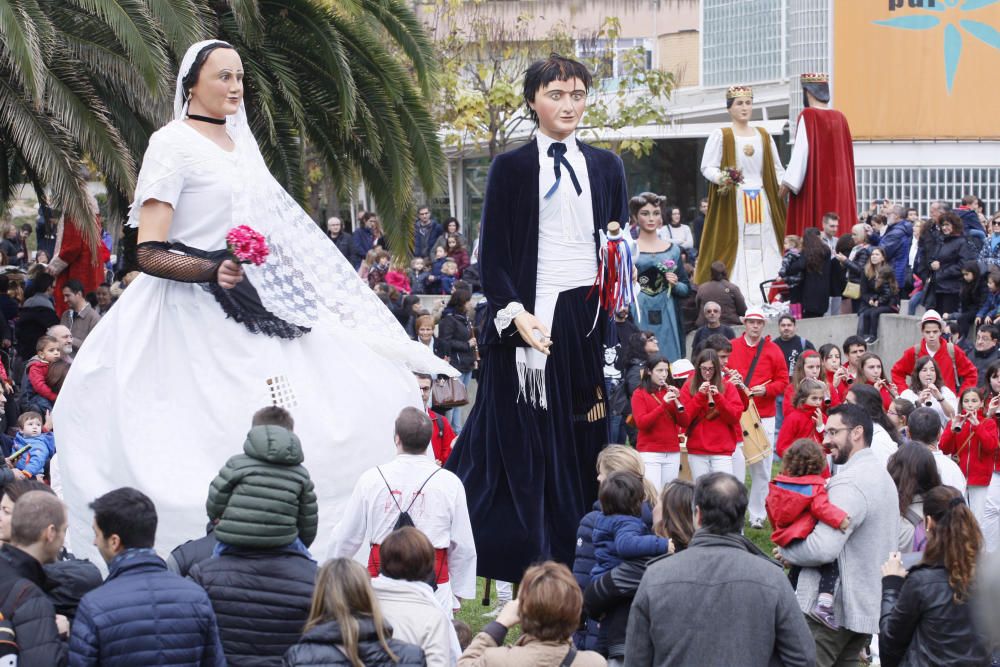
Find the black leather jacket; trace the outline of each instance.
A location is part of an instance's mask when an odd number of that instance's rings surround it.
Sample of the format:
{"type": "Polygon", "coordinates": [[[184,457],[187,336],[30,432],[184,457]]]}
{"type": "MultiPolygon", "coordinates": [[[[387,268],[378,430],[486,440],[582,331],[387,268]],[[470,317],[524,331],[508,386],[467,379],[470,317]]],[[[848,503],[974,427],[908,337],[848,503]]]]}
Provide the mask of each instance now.
{"type": "Polygon", "coordinates": [[[943,566],[921,565],[914,566],[905,578],[890,576],[884,577],[879,636],[880,655],[882,667],[938,665],[957,667],[990,665],[990,657],[983,639],[974,629],[971,604],[956,604],[948,578],[948,572],[943,566]]]}

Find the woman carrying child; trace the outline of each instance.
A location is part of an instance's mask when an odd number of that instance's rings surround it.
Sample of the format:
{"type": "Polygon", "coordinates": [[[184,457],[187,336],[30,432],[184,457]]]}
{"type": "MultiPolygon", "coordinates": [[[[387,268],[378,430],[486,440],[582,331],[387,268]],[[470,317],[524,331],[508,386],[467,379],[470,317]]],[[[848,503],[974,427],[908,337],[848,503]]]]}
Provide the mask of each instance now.
{"type": "Polygon", "coordinates": [[[680,429],[689,426],[690,419],[680,398],[680,391],[674,386],[669,363],[665,357],[655,356],[648,360],[644,367],[641,384],[633,394],[631,402],[633,417],[638,430],[637,449],[645,465],[645,477],[650,480],[657,491],[678,477],[680,468],[680,442],[678,437],[680,429]]]}
{"type": "Polygon", "coordinates": [[[740,421],[744,406],[738,388],[724,377],[717,353],[710,349],[704,349],[696,359],[696,373],[685,384],[681,391],[681,398],[690,419],[687,435],[687,449],[693,480],[710,472],[733,472],[733,454],[741,438],[740,421]]]}
{"type": "Polygon", "coordinates": [[[988,488],[991,482],[997,456],[998,444],[998,428],[994,416],[1000,401],[994,399],[986,410],[978,389],[970,388],[962,392],[961,399],[962,411],[952,417],[950,428],[945,429],[940,441],[940,451],[956,458],[960,468],[967,479],[967,495],[969,507],[978,522],[983,521],[988,488]]]}
{"type": "MultiPolygon", "coordinates": [[[[774,529],[770,538],[776,545],[783,547],[809,536],[819,521],[845,532],[851,521],[846,512],[830,503],[826,490],[826,479],[822,474],[827,467],[827,461],[822,449],[813,439],[799,439],[790,446],[783,457],[782,472],[771,481],[765,504],[770,522],[774,529]]],[[[839,563],[835,560],[820,566],[819,596],[816,605],[808,616],[834,630],[838,628],[833,609],[835,588],[839,577],[839,563]]],[[[797,585],[798,569],[794,567],[790,573],[793,585],[797,585]]]]}

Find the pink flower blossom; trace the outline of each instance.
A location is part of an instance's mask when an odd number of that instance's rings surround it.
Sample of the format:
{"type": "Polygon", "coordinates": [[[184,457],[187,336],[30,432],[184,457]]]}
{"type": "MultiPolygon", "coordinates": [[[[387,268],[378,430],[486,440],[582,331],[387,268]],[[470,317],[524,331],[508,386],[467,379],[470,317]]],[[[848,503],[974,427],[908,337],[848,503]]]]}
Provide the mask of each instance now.
{"type": "Polygon", "coordinates": [[[251,263],[257,266],[264,264],[269,254],[269,249],[265,237],[258,232],[246,225],[240,225],[230,230],[226,236],[227,248],[237,261],[242,264],[251,263]]]}

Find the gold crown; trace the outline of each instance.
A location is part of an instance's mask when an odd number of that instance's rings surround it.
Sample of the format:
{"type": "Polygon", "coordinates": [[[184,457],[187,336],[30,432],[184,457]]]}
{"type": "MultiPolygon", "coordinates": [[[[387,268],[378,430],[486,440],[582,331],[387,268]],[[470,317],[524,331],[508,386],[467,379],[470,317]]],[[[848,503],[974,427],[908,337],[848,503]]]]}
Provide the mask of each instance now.
{"type": "Polygon", "coordinates": [[[727,99],[748,98],[753,99],[753,89],[748,86],[732,86],[727,89],[726,97],[727,99]]]}
{"type": "Polygon", "coordinates": [[[800,77],[801,83],[829,83],[829,75],[825,73],[803,73],[800,77]]]}

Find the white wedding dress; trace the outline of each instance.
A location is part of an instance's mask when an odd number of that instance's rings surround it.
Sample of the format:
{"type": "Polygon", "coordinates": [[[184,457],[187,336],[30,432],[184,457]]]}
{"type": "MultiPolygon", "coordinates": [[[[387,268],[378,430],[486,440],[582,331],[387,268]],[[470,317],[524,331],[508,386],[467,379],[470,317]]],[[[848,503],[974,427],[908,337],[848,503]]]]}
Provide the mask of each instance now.
{"type": "Polygon", "coordinates": [[[154,134],[142,166],[131,222],[136,223],[140,205],[151,198],[173,204],[174,214],[168,240],[204,250],[225,249],[225,234],[237,224],[249,224],[267,236],[272,252],[267,268],[247,267],[247,274],[271,312],[313,330],[292,340],[253,333],[227,317],[213,295],[200,285],[140,275],[87,338],[72,366],[54,410],[58,476],[54,483],[66,502],[70,517],[69,545],[76,554],[101,562],[92,544],[90,501],[103,493],[122,486],[135,487],[154,499],[159,517],[156,546],[163,556],[181,542],[204,535],[207,519],[205,505],[209,485],[228,458],[240,453],[255,410],[275,403],[291,410],[320,503],[319,531],[310,551],[323,556],[334,524],[361,471],[394,458],[393,423],[403,406],[422,406],[411,369],[455,373],[423,347],[408,339],[400,326],[329,241],[272,179],[259,173],[261,162],[256,146],[237,139],[235,151],[227,152],[182,120],[175,120],[154,134]]]}

